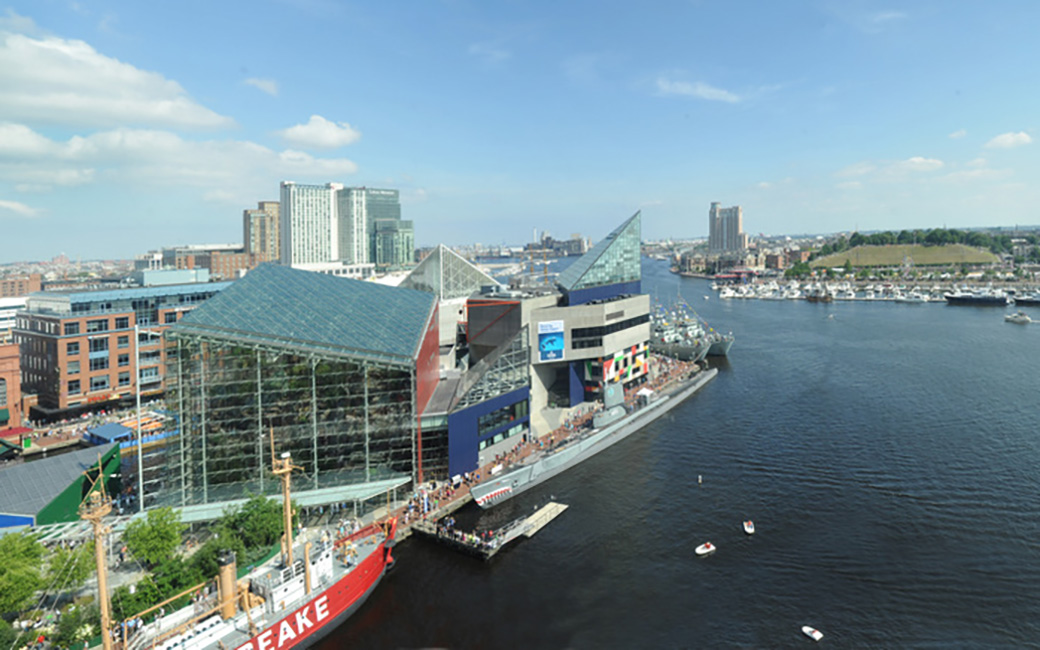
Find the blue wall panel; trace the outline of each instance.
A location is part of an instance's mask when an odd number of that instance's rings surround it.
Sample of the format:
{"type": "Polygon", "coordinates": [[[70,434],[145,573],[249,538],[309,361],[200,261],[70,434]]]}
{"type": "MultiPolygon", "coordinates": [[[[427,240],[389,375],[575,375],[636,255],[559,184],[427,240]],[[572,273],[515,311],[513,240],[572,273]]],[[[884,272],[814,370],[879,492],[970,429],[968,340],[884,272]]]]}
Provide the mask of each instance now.
{"type": "Polygon", "coordinates": [[[32,516],[22,515],[0,514],[0,529],[19,526],[32,526],[34,523],[34,519],[32,516]]]}
{"type": "Polygon", "coordinates": [[[584,401],[585,397],[584,383],[582,379],[583,369],[583,361],[571,361],[569,364],[569,370],[568,374],[569,382],[569,404],[571,407],[576,406],[584,401]]]}
{"type": "MultiPolygon", "coordinates": [[[[527,400],[529,396],[529,387],[523,387],[448,415],[449,477],[478,469],[478,447],[479,443],[478,420],[482,416],[513,404],[527,400]]],[[[526,417],[505,424],[498,428],[485,434],[485,438],[492,436],[530,418],[526,417]]]]}

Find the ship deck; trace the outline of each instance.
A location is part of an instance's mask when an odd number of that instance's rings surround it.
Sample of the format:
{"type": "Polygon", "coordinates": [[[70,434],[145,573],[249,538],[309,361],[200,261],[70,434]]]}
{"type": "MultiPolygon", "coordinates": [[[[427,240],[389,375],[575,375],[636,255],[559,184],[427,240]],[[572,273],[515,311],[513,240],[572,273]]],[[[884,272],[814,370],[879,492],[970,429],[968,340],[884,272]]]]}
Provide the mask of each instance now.
{"type": "MultiPolygon", "coordinates": [[[[154,647],[160,650],[200,650],[213,647],[238,648],[266,629],[318,597],[323,592],[361,566],[362,562],[378,550],[385,537],[376,530],[365,529],[336,541],[328,529],[310,529],[294,543],[294,561],[292,571],[277,557],[238,580],[239,585],[246,581],[251,592],[278,593],[271,589],[283,586],[281,592],[286,597],[267,601],[245,612],[239,605],[233,618],[224,621],[217,610],[217,598],[215,594],[145,624],[129,639],[128,650],[141,650],[154,647]],[[305,542],[311,542],[312,588],[310,594],[306,593],[303,567],[305,542]],[[321,554],[327,551],[331,553],[331,572],[320,576],[314,566],[320,562],[321,554]]],[[[309,644],[279,646],[276,633],[270,647],[305,647],[309,644]]]]}

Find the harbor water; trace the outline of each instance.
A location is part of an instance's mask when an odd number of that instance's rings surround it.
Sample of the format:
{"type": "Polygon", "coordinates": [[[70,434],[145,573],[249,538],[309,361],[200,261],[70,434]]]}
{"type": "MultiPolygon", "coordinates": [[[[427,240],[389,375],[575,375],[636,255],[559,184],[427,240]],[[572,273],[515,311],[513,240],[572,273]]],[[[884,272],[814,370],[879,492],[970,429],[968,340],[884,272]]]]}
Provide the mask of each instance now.
{"type": "Polygon", "coordinates": [[[712,362],[721,372],[710,384],[662,419],[568,472],[486,513],[469,506],[458,514],[472,525],[495,526],[554,499],[571,507],[542,531],[485,563],[416,538],[396,548],[397,565],[361,610],[323,642],[322,648],[797,648],[813,643],[801,634],[802,625],[817,627],[830,647],[869,648],[1040,647],[1040,407],[1040,325],[1005,324],[1002,309],[883,302],[719,301],[705,280],[676,277],[662,261],[643,260],[643,290],[666,304],[680,294],[713,326],[737,336],[728,359],[712,362]],[[698,559],[693,549],[707,540],[718,546],[716,554],[698,559]],[[753,518],[757,533],[747,537],[740,524],[753,518]]]}

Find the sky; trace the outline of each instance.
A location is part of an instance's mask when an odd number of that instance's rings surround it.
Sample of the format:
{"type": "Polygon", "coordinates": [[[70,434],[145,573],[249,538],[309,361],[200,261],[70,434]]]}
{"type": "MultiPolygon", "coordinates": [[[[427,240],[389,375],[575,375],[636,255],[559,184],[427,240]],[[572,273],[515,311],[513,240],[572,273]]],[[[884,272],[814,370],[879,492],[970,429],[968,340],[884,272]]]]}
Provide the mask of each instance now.
{"type": "Polygon", "coordinates": [[[706,237],[710,202],[742,206],[745,232],[766,235],[1039,224],[1040,52],[1040,2],[819,0],[686,2],[411,0],[392,2],[313,0],[130,1],[0,0],[0,263],[49,259],[64,252],[74,259],[125,259],[169,245],[242,242],[242,211],[279,196],[279,181],[399,189],[403,218],[414,220],[417,245],[522,244],[544,230],[561,239],[576,233],[597,240],[640,209],[644,240],[706,237]]]}

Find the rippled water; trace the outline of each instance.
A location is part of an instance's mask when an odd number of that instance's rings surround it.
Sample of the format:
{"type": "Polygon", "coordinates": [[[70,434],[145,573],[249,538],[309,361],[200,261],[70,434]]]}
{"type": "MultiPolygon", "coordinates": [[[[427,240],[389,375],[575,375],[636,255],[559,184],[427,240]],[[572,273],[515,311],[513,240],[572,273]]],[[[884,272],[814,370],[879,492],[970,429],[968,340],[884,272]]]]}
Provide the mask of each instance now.
{"type": "Polygon", "coordinates": [[[813,624],[834,647],[1040,647],[1040,432],[1038,426],[1040,327],[1005,324],[1001,309],[882,303],[809,304],[803,301],[718,301],[706,281],[673,277],[662,262],[644,261],[644,290],[666,302],[679,292],[713,325],[737,335],[729,357],[709,386],[645,430],[534,490],[487,513],[464,513],[471,521],[507,520],[554,497],[572,507],[542,531],[485,564],[419,540],[408,540],[397,549],[398,564],[363,609],[333,634],[323,647],[443,647],[458,648],[807,647],[799,627],[813,624]],[[719,547],[715,555],[697,559],[692,550],[707,539],[719,547]],[[742,519],[753,518],[758,532],[750,538],[740,528],[742,519]]]}

